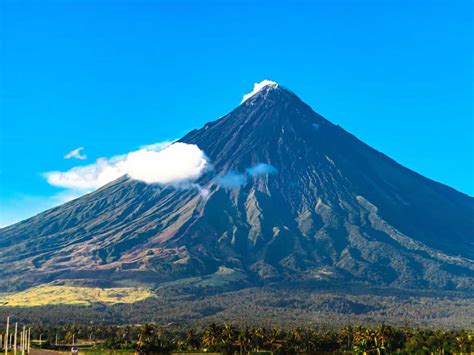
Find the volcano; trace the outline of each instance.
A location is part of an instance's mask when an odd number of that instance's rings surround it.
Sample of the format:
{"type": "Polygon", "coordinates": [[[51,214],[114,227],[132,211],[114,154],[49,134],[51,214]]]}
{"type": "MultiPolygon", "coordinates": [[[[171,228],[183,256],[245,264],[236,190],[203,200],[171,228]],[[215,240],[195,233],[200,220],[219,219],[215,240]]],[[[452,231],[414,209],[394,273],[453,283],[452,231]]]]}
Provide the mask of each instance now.
{"type": "Polygon", "coordinates": [[[58,280],[109,286],[136,284],[158,285],[198,277],[227,277],[234,288],[278,283],[298,285],[310,282],[370,285],[418,289],[474,291],[474,198],[422,176],[402,166],[319,115],[289,90],[274,82],[267,82],[227,115],[185,135],[179,142],[197,145],[209,158],[214,169],[205,172],[196,182],[200,189],[146,184],[124,176],[87,195],[0,230],[0,289],[5,290],[21,289],[58,280]]]}

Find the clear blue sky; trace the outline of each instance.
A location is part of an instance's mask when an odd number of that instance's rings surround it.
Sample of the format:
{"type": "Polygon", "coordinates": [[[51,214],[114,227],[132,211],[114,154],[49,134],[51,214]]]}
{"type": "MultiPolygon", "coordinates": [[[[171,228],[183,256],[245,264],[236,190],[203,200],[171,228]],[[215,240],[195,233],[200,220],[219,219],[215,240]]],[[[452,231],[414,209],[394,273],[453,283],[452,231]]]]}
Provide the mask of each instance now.
{"type": "Polygon", "coordinates": [[[221,116],[239,104],[242,95],[251,90],[254,82],[270,78],[293,90],[319,113],[407,167],[468,194],[474,195],[473,50],[473,1],[355,1],[179,1],[96,1],[64,0],[18,1],[0,0],[1,81],[0,122],[0,226],[29,216],[60,201],[61,190],[48,184],[42,174],[52,170],[66,170],[76,165],[92,163],[99,157],[123,154],[146,144],[177,138],[189,131],[221,116]],[[89,159],[83,161],[63,159],[66,153],[82,145],[89,159]]]}

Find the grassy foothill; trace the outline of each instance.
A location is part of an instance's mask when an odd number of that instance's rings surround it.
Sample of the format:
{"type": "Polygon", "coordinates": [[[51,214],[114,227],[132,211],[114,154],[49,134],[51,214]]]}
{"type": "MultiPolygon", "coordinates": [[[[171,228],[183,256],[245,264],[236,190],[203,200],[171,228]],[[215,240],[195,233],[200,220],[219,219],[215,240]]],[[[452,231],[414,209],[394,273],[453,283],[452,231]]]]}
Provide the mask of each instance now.
{"type": "Polygon", "coordinates": [[[130,287],[116,288],[100,288],[58,285],[42,285],[19,292],[0,295],[0,306],[23,307],[29,307],[51,305],[90,305],[96,303],[116,304],[119,303],[132,303],[141,301],[153,295],[150,290],[143,288],[134,288],[130,287]]]}

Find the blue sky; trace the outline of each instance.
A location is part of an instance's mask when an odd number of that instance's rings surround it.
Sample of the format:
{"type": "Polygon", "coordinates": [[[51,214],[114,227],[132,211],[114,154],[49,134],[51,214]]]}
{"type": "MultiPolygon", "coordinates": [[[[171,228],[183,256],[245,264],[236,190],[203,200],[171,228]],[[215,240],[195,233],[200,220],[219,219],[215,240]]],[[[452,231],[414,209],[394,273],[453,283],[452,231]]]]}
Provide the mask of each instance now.
{"type": "Polygon", "coordinates": [[[0,91],[0,226],[15,222],[68,199],[71,191],[49,185],[43,174],[49,171],[65,171],[77,165],[92,164],[98,157],[109,157],[133,151],[144,145],[178,138],[187,132],[221,116],[239,104],[243,95],[251,90],[254,82],[270,78],[291,89],[318,112],[409,168],[474,196],[473,49],[473,3],[469,1],[286,1],[79,1],[65,0],[20,1],[2,0],[0,7],[0,91]],[[87,160],[63,159],[67,152],[82,146],[87,160]]]}

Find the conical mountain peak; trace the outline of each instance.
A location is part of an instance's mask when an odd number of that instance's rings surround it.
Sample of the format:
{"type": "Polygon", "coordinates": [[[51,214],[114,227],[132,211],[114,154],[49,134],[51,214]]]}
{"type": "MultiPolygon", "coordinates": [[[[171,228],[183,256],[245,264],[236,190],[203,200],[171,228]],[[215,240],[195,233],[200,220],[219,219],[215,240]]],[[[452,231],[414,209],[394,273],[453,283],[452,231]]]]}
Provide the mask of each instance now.
{"type": "Polygon", "coordinates": [[[197,144],[212,160],[216,168],[224,167],[230,169],[243,168],[256,163],[271,163],[277,156],[282,159],[296,160],[312,148],[316,133],[321,128],[333,129],[333,125],[315,112],[292,92],[275,82],[265,80],[260,83],[255,84],[254,90],[244,97],[245,101],[231,112],[216,121],[208,123],[202,128],[191,132],[180,140],[185,143],[197,144]]]}
{"type": "Polygon", "coordinates": [[[295,281],[362,282],[392,287],[473,290],[474,270],[474,254],[472,250],[474,199],[421,176],[403,167],[320,116],[294,94],[275,82],[265,81],[256,85],[241,104],[230,113],[187,134],[179,142],[197,145],[208,157],[214,168],[199,178],[191,188],[158,187],[125,179],[23,222],[0,230],[0,263],[12,266],[0,271],[0,290],[13,282],[28,286],[61,278],[100,280],[107,274],[112,285],[133,280],[155,283],[214,274],[221,267],[240,271],[246,284],[295,281]],[[205,198],[198,190],[206,190],[205,198]],[[33,264],[32,272],[24,273],[33,264]]]}
{"type": "Polygon", "coordinates": [[[286,101],[291,98],[299,100],[299,99],[292,91],[278,83],[274,81],[268,80],[264,80],[254,84],[254,89],[250,92],[244,95],[241,102],[241,106],[254,106],[260,103],[264,103],[269,102],[274,104],[277,103],[282,103],[286,101]]]}
{"type": "Polygon", "coordinates": [[[258,83],[254,83],[254,87],[252,91],[244,95],[242,99],[241,103],[245,103],[244,102],[258,94],[263,94],[279,87],[278,83],[274,81],[266,79],[258,83]]]}

